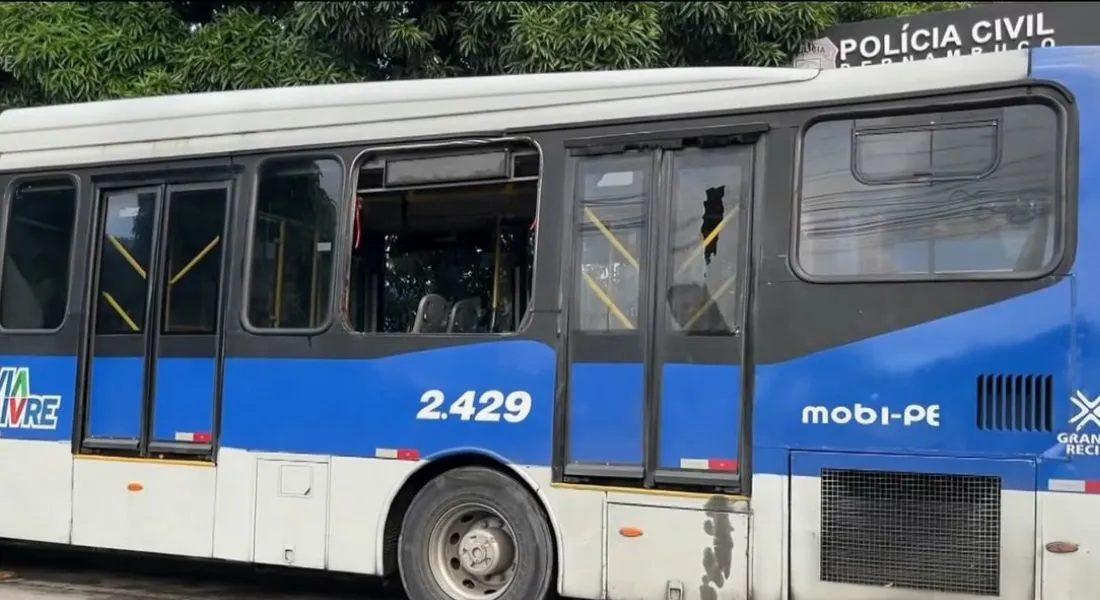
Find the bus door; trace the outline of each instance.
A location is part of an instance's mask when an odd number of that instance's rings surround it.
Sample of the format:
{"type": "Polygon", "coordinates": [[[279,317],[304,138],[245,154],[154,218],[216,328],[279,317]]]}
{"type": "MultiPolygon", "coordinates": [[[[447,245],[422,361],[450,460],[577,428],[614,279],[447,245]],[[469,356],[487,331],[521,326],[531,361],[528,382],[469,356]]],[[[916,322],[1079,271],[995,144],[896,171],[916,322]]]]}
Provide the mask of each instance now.
{"type": "Polygon", "coordinates": [[[677,140],[654,148],[595,153],[581,147],[573,151],[574,210],[573,303],[570,309],[566,376],[565,477],[598,477],[655,484],[736,487],[742,438],[741,399],[742,317],[745,305],[749,220],[753,180],[753,145],[742,136],[677,140]]]}
{"type": "Polygon", "coordinates": [[[92,335],[86,355],[82,449],[86,451],[112,451],[141,456],[173,454],[209,456],[212,450],[219,371],[223,266],[230,184],[223,181],[100,190],[97,200],[98,225],[92,286],[92,335]]]}
{"type": "Polygon", "coordinates": [[[741,369],[743,308],[747,265],[749,222],[753,191],[753,146],[744,144],[684,148],[665,152],[662,168],[663,184],[655,221],[654,286],[656,293],[651,346],[647,366],[651,409],[649,457],[657,484],[735,484],[738,473],[742,427],[741,369]]]}

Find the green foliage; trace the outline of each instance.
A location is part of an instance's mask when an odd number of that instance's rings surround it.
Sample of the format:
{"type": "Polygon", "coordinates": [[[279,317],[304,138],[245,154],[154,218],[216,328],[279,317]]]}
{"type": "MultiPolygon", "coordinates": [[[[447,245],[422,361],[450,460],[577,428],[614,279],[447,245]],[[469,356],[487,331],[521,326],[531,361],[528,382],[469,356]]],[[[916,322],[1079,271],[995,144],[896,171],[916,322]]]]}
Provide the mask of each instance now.
{"type": "Polygon", "coordinates": [[[960,8],[970,4],[957,2],[713,2],[709,1],[587,2],[507,2],[479,0],[473,1],[277,2],[0,2],[0,49],[4,71],[0,79],[0,104],[9,107],[176,93],[366,80],[582,70],[717,65],[784,65],[823,29],[837,23],[960,8]]]}
{"type": "Polygon", "coordinates": [[[261,12],[233,6],[214,16],[211,22],[194,26],[183,20],[169,2],[1,2],[0,7],[0,55],[12,80],[0,92],[0,102],[6,105],[66,103],[176,93],[346,81],[356,80],[355,74],[312,46],[312,42],[300,34],[289,32],[284,24],[261,12]]]}

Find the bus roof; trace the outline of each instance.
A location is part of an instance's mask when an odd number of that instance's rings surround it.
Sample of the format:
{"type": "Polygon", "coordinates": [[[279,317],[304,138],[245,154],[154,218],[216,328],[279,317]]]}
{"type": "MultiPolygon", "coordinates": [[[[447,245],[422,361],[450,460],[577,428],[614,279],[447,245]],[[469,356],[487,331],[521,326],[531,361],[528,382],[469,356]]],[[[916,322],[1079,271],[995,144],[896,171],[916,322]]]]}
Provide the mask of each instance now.
{"type": "Polygon", "coordinates": [[[1021,80],[1028,76],[1028,51],[1022,50],[907,63],[820,71],[811,69],[722,67],[546,74],[377,82],[179,95],[18,109],[0,112],[0,171],[7,171],[231,153],[244,153],[299,146],[365,144],[401,139],[526,130],[602,120],[655,118],[663,116],[803,104],[809,99],[821,103],[1021,80]]]}

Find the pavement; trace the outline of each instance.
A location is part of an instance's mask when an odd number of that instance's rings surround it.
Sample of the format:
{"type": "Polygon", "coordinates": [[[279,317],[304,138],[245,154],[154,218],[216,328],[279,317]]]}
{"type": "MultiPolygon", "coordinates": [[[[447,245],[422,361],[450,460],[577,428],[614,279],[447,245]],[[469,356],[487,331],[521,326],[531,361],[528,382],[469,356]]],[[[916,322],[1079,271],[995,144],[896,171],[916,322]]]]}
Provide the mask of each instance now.
{"type": "Polygon", "coordinates": [[[42,551],[9,546],[0,542],[0,600],[191,600],[200,598],[207,600],[402,600],[400,596],[383,589],[377,580],[355,577],[336,577],[323,573],[305,573],[280,569],[259,569],[249,565],[206,564],[157,559],[134,561],[133,557],[96,552],[42,551]]]}

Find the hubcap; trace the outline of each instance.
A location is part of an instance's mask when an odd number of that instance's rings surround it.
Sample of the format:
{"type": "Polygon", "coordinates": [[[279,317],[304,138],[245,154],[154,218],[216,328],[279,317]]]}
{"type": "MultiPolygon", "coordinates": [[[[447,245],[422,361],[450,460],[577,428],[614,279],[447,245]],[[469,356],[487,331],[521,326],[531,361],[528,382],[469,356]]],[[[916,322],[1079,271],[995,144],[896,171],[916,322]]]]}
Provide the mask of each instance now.
{"type": "Polygon", "coordinates": [[[462,568],[472,574],[483,577],[497,574],[511,565],[514,559],[514,549],[511,538],[504,530],[496,528],[474,528],[464,536],[459,546],[459,555],[462,568]]]}
{"type": "Polygon", "coordinates": [[[484,505],[470,503],[453,508],[440,519],[429,537],[429,562],[434,579],[441,589],[455,600],[491,600],[501,595],[513,580],[518,557],[511,527],[496,511],[484,505]]]}

